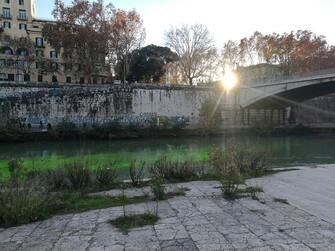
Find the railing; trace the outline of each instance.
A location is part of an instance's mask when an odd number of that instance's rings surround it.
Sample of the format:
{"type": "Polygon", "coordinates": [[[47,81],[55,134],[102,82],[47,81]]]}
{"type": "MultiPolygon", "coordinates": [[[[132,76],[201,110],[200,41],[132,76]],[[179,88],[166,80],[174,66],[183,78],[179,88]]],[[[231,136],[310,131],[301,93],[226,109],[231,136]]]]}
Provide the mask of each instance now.
{"type": "Polygon", "coordinates": [[[277,82],[289,82],[301,80],[308,78],[315,77],[315,78],[326,75],[334,75],[335,77],[335,68],[328,68],[330,69],[326,69],[315,71],[300,74],[292,75],[280,75],[274,76],[270,78],[254,79],[250,80],[244,79],[246,80],[242,80],[242,84],[245,85],[260,85],[277,82]]]}
{"type": "Polygon", "coordinates": [[[28,20],[28,19],[27,15],[21,15],[23,14],[17,16],[18,21],[19,20],[28,20]]]}
{"type": "Polygon", "coordinates": [[[12,19],[12,15],[8,13],[4,13],[0,16],[2,16],[2,18],[8,19],[12,19]]]}

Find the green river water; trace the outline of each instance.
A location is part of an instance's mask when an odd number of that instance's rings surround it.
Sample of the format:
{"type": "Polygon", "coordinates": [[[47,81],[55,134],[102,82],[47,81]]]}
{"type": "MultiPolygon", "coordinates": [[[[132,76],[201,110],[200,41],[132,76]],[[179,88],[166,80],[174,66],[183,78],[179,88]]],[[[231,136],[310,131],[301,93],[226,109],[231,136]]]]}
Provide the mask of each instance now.
{"type": "Polygon", "coordinates": [[[15,158],[19,158],[23,160],[24,165],[27,170],[40,170],[48,168],[57,168],[67,161],[78,160],[87,161],[93,169],[105,163],[116,162],[116,166],[121,169],[126,169],[131,160],[143,160],[150,164],[163,155],[173,160],[206,160],[210,151],[216,146],[223,146],[232,141],[236,142],[240,147],[253,150],[268,152],[271,157],[271,162],[274,167],[281,167],[305,165],[318,164],[328,164],[335,163],[335,135],[315,135],[311,136],[303,136],[295,137],[291,136],[279,137],[260,137],[248,136],[230,137],[220,136],[204,138],[203,137],[142,139],[126,140],[100,141],[88,141],[44,142],[14,143],[0,144],[0,168],[1,178],[8,177],[7,160],[15,158]]]}

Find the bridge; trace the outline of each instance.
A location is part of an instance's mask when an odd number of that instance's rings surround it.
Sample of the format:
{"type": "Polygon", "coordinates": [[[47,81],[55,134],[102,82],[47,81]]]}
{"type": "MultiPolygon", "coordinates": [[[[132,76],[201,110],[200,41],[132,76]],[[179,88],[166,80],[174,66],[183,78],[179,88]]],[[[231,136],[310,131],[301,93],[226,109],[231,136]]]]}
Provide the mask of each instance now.
{"type": "Polygon", "coordinates": [[[263,83],[259,83],[255,85],[249,84],[248,83],[242,84],[238,94],[239,104],[242,108],[284,108],[317,97],[326,95],[331,93],[335,93],[335,69],[328,69],[320,71],[313,72],[303,75],[287,77],[283,77],[280,79],[276,79],[268,80],[263,83]]]}
{"type": "Polygon", "coordinates": [[[302,102],[306,101],[313,98],[330,94],[335,92],[335,69],[327,69],[302,75],[294,76],[287,76],[275,79],[262,80],[264,82],[248,82],[242,83],[238,91],[228,97],[227,104],[238,106],[242,112],[242,123],[246,125],[257,123],[267,123],[280,124],[295,123],[295,108],[301,106],[302,102]]]}

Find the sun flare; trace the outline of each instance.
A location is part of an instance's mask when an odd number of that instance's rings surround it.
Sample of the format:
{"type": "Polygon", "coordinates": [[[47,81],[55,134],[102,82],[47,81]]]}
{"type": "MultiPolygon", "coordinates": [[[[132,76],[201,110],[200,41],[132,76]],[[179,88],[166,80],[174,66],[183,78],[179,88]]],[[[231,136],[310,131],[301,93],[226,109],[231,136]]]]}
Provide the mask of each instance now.
{"type": "Polygon", "coordinates": [[[232,71],[230,67],[226,67],[224,76],[223,77],[222,86],[223,84],[224,89],[228,92],[234,88],[237,84],[238,79],[237,78],[236,74],[232,71]]]}

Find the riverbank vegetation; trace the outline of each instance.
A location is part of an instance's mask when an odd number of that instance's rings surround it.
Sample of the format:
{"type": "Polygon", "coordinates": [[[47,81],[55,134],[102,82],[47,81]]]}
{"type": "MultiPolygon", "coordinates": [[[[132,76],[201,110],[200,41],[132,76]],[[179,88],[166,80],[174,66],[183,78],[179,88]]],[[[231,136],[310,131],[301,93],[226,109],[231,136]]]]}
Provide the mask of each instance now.
{"type": "Polygon", "coordinates": [[[230,188],[234,187],[234,192],[245,179],[271,173],[267,160],[267,156],[263,153],[253,153],[249,151],[242,150],[237,147],[228,147],[224,149],[215,149],[209,156],[207,161],[173,161],[164,156],[160,157],[152,164],[133,160],[128,168],[128,182],[119,177],[119,171],[112,160],[109,165],[100,166],[95,169],[91,169],[88,162],[76,161],[65,163],[58,168],[40,171],[26,170],[20,160],[12,160],[8,162],[9,177],[1,182],[0,193],[0,204],[4,206],[0,207],[0,227],[6,227],[28,223],[48,218],[53,215],[57,214],[81,212],[94,209],[125,205],[153,200],[160,200],[185,194],[184,189],[167,193],[164,184],[174,182],[182,182],[196,180],[221,180],[224,194],[230,193],[230,188]],[[110,197],[99,195],[89,196],[91,192],[103,191],[118,188],[125,192],[126,188],[147,186],[151,186],[152,197],[147,196],[141,197],[127,198],[123,192],[122,196],[110,197]],[[233,162],[234,172],[227,171],[233,162]],[[233,180],[232,184],[228,183],[233,180]]]}

